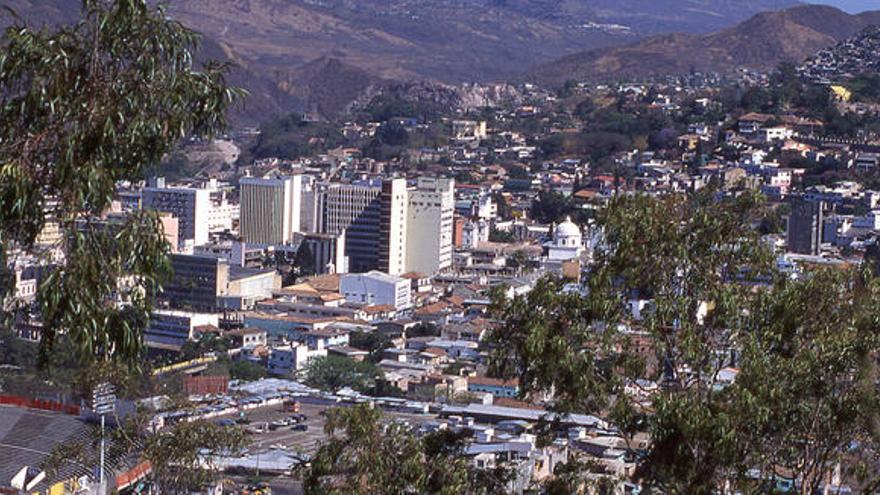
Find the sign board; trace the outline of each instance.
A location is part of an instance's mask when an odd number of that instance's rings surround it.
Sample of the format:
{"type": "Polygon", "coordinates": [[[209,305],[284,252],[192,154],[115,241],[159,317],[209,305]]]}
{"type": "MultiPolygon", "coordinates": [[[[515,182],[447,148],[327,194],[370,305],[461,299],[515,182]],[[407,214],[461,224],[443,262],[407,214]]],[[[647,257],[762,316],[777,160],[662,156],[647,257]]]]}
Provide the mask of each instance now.
{"type": "Polygon", "coordinates": [[[93,390],[90,405],[92,410],[97,414],[102,415],[111,414],[115,409],[116,400],[115,391],[115,387],[111,384],[106,382],[97,385],[93,390]]]}

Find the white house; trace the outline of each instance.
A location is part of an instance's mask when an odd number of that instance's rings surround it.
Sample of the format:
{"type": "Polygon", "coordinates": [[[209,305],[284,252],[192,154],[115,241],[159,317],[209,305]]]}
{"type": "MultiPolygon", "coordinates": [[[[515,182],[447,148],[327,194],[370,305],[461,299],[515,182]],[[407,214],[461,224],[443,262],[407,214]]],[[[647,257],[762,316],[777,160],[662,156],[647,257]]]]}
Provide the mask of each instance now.
{"type": "Polygon", "coordinates": [[[305,369],[309,361],[317,357],[325,357],[327,353],[326,349],[312,350],[306,343],[294,342],[273,347],[269,356],[267,366],[268,372],[273,375],[289,375],[298,371],[305,369]]]}
{"type": "Polygon", "coordinates": [[[347,302],[368,305],[386,305],[393,306],[397,311],[411,307],[411,284],[409,280],[404,278],[377,271],[372,271],[361,274],[346,274],[341,276],[339,284],[339,290],[345,298],[347,302]]]}

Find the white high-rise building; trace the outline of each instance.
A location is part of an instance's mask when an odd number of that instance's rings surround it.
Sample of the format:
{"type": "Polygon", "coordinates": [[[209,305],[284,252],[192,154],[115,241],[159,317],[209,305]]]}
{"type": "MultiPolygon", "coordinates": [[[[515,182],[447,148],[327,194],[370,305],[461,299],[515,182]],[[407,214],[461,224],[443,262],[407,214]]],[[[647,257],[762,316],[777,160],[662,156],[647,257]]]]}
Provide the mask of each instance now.
{"type": "Polygon", "coordinates": [[[405,238],[406,246],[406,271],[413,271],[431,275],[445,270],[452,266],[453,236],[453,218],[455,205],[454,192],[454,179],[444,178],[420,177],[415,188],[408,191],[408,204],[406,210],[407,217],[405,238]]]}
{"type": "Polygon", "coordinates": [[[408,227],[409,193],[405,179],[398,178],[384,181],[381,196],[381,212],[380,233],[381,237],[380,252],[380,269],[392,275],[399,275],[408,271],[407,264],[409,246],[408,241],[409,236],[408,227]]]}
{"type": "Polygon", "coordinates": [[[302,187],[302,175],[268,178],[243,177],[240,181],[241,190],[240,197],[240,233],[246,243],[266,245],[283,244],[292,242],[294,233],[300,232],[302,187]]]}
{"type": "Polygon", "coordinates": [[[209,217],[212,206],[210,189],[204,188],[176,187],[166,187],[163,178],[152,179],[149,185],[142,190],[142,208],[171,213],[177,218],[179,227],[178,240],[181,246],[187,243],[198,245],[207,243],[209,239],[209,217]]]}

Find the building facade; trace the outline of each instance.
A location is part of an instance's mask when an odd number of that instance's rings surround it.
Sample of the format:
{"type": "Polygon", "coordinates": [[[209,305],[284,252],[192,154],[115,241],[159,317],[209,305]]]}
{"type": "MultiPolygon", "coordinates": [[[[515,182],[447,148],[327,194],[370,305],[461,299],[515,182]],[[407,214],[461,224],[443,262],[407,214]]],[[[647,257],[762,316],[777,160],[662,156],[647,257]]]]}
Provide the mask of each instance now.
{"type": "Polygon", "coordinates": [[[821,247],[823,226],[823,203],[819,201],[810,201],[800,198],[796,198],[791,203],[791,213],[788,218],[787,229],[787,244],[789,252],[811,255],[818,255],[821,247]]]}
{"type": "Polygon", "coordinates": [[[411,280],[377,271],[372,271],[367,273],[357,274],[348,274],[341,276],[339,290],[348,302],[370,306],[383,305],[393,306],[397,311],[411,307],[411,280]]]}
{"type": "Polygon", "coordinates": [[[379,267],[379,254],[380,200],[381,188],[373,185],[349,184],[333,184],[327,186],[320,194],[319,200],[320,218],[320,231],[326,234],[345,235],[345,254],[348,260],[348,269],[353,272],[365,272],[379,267]]]}
{"type": "Polygon", "coordinates": [[[182,245],[188,242],[194,245],[199,245],[207,243],[209,239],[209,217],[212,206],[210,189],[202,188],[178,187],[166,187],[164,179],[160,178],[149,181],[149,186],[142,189],[142,208],[170,213],[178,218],[178,242],[182,245]]]}
{"type": "Polygon", "coordinates": [[[251,244],[270,245],[292,243],[294,233],[300,231],[302,196],[302,177],[298,175],[284,177],[270,178],[245,177],[240,180],[241,191],[240,208],[240,233],[246,242],[251,244]]]}
{"type": "Polygon", "coordinates": [[[455,203],[454,192],[454,179],[423,177],[418,180],[416,187],[408,192],[407,220],[405,237],[406,247],[406,271],[414,271],[426,274],[433,274],[444,271],[452,266],[453,243],[453,228],[455,203]]]}
{"type": "MultiPolygon", "coordinates": [[[[410,248],[408,244],[409,216],[408,218],[409,193],[405,179],[390,179],[383,182],[380,198],[381,213],[379,235],[380,233],[380,255],[378,269],[393,275],[399,275],[409,271],[407,267],[408,255],[410,248]]],[[[450,240],[451,238],[451,217],[450,219],[450,240]]]]}

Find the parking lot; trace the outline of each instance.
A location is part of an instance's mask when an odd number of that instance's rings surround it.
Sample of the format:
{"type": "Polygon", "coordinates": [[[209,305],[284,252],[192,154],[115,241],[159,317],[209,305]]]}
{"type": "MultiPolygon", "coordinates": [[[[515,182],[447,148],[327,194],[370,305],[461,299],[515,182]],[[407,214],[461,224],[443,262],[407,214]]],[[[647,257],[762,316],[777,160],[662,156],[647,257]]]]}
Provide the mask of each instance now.
{"type": "MultiPolygon", "coordinates": [[[[306,419],[303,423],[307,426],[307,431],[296,431],[293,426],[283,426],[276,429],[251,434],[252,441],[249,451],[255,453],[272,449],[282,449],[311,455],[316,452],[321,441],[325,438],[324,427],[325,418],[321,413],[334,406],[320,404],[306,403],[300,403],[300,414],[305,415],[306,419]]],[[[258,425],[265,424],[270,424],[274,421],[285,418],[289,418],[295,414],[286,410],[280,405],[257,408],[246,412],[245,417],[251,422],[244,426],[256,431],[258,425]]],[[[411,414],[385,411],[385,418],[407,421],[414,425],[434,420],[436,416],[427,414],[411,414]]],[[[228,414],[217,419],[236,419],[236,415],[228,414]]]]}
{"type": "MultiPolygon", "coordinates": [[[[251,434],[252,441],[251,446],[252,451],[273,448],[283,448],[312,455],[317,449],[319,441],[325,437],[323,430],[325,417],[320,414],[326,410],[327,406],[312,404],[301,404],[300,413],[306,416],[306,420],[301,423],[308,427],[306,431],[295,431],[293,426],[283,426],[257,434],[251,434]]],[[[294,413],[285,410],[280,406],[268,406],[248,411],[246,416],[250,422],[248,426],[252,430],[261,424],[270,424],[274,421],[285,418],[290,418],[294,413]]],[[[235,415],[226,417],[235,419],[235,415]]]]}

